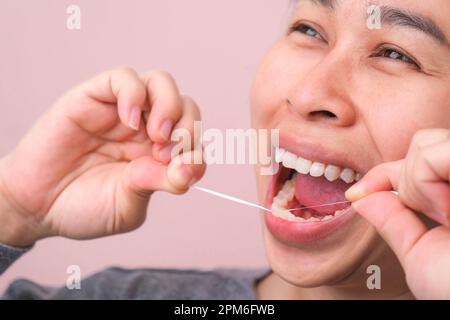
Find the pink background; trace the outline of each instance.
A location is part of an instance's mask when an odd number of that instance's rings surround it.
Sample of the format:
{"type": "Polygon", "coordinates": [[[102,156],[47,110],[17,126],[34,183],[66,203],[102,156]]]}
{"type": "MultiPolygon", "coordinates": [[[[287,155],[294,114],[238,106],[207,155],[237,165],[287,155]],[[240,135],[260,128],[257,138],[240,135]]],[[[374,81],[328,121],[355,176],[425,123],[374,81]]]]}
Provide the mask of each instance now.
{"type": "MultiPolygon", "coordinates": [[[[75,1],[55,0],[26,1],[22,0],[2,0],[0,8],[0,109],[0,156],[7,154],[37,118],[60,95],[74,85],[102,71],[121,65],[129,65],[140,71],[163,69],[172,73],[177,80],[181,91],[194,97],[201,107],[206,128],[247,128],[249,124],[249,90],[255,70],[264,53],[283,31],[288,13],[288,0],[146,0],[79,0],[75,1]],[[74,3],[81,7],[82,30],[69,32],[66,27],[66,7],[74,3]]],[[[192,268],[239,267],[260,267],[266,265],[259,218],[257,210],[210,197],[193,190],[183,196],[174,196],[162,193],[154,195],[149,208],[149,218],[139,230],[128,234],[84,242],[57,238],[43,240],[30,252],[10,268],[0,279],[0,291],[4,290],[11,280],[22,277],[50,285],[65,285],[66,269],[71,264],[80,265],[83,277],[110,266],[192,268]]],[[[250,201],[256,201],[255,181],[252,166],[210,166],[205,177],[199,185],[239,196],[250,201]]]]}

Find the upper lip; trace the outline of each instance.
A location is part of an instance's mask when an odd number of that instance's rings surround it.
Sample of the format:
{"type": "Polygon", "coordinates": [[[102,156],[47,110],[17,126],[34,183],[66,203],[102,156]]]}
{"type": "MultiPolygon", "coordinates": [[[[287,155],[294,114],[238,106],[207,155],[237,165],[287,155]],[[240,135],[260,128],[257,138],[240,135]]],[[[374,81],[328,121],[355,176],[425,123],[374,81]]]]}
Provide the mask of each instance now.
{"type": "Polygon", "coordinates": [[[349,150],[343,147],[324,145],[322,141],[312,139],[302,135],[296,134],[294,135],[280,130],[280,136],[279,147],[285,149],[285,150],[303,158],[316,162],[338,166],[342,168],[350,168],[361,174],[365,173],[365,171],[361,164],[356,162],[354,158],[350,155],[349,150]]]}

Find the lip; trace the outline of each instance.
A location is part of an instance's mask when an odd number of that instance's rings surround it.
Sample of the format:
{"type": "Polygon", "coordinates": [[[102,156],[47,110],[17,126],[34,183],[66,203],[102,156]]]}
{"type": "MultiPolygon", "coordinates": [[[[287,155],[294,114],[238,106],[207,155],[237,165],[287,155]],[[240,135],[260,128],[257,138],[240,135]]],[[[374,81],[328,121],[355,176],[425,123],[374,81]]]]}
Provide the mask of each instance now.
{"type": "Polygon", "coordinates": [[[350,168],[362,174],[366,173],[365,169],[360,166],[362,165],[357,163],[349,156],[348,152],[344,152],[340,149],[336,148],[336,146],[326,146],[319,141],[306,138],[298,134],[294,134],[285,132],[280,132],[280,136],[279,147],[305,159],[331,165],[335,165],[344,168],[350,168]]]}
{"type": "MultiPolygon", "coordinates": [[[[265,222],[266,226],[272,235],[280,241],[291,246],[299,246],[316,242],[330,237],[338,231],[344,229],[349,222],[356,216],[356,212],[350,207],[344,214],[331,220],[320,222],[301,223],[287,220],[277,217],[270,212],[265,215],[265,222]]],[[[357,169],[351,160],[347,159],[340,153],[335,153],[329,149],[327,154],[323,154],[324,148],[314,144],[314,150],[311,146],[311,142],[300,141],[293,139],[286,138],[287,136],[280,135],[280,147],[288,151],[309,159],[326,163],[330,163],[341,166],[357,169]]],[[[266,208],[271,208],[273,200],[277,191],[277,180],[282,170],[279,170],[270,180],[265,204],[266,208]]]]}

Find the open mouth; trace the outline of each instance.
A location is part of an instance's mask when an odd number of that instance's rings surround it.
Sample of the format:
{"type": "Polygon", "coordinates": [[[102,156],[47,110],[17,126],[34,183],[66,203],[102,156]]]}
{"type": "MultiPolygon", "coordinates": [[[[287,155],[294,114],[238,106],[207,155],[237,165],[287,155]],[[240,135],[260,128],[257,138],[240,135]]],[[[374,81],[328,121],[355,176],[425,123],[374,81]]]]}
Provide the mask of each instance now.
{"type": "Polygon", "coordinates": [[[271,206],[272,213],[275,217],[292,222],[303,223],[321,223],[334,220],[346,214],[351,206],[346,200],[344,192],[360,179],[362,175],[351,168],[343,168],[333,164],[328,164],[317,162],[303,158],[281,148],[275,148],[275,161],[281,165],[279,173],[275,177],[273,195],[271,206]],[[314,207],[307,209],[302,209],[306,207],[314,207]]]}

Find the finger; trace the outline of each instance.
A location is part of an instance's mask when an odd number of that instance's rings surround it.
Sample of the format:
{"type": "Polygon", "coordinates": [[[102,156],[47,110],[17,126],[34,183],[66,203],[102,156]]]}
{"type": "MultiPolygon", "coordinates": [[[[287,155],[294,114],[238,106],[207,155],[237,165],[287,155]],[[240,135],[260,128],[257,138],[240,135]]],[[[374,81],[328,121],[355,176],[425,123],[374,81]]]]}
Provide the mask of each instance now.
{"type": "Polygon", "coordinates": [[[352,204],[353,208],[373,225],[383,238],[393,250],[404,267],[405,262],[410,252],[414,246],[428,230],[415,213],[404,206],[398,197],[389,192],[377,192],[366,197],[352,204]]]}
{"type": "Polygon", "coordinates": [[[347,190],[346,195],[348,200],[354,202],[368,195],[379,191],[395,189],[399,190],[401,199],[406,206],[410,208],[423,213],[435,221],[445,225],[449,225],[450,197],[450,192],[448,182],[443,181],[440,176],[448,174],[445,168],[449,162],[449,156],[442,150],[447,150],[440,144],[435,144],[428,147],[422,146],[420,152],[416,151],[416,154],[409,153],[409,158],[395,162],[386,163],[375,167],[364,176],[362,180],[347,190]],[[434,173],[434,163],[438,163],[440,174],[434,173]]]}
{"type": "Polygon", "coordinates": [[[147,133],[152,141],[159,144],[166,144],[169,140],[173,128],[180,118],[182,114],[183,103],[181,98],[175,81],[170,74],[162,71],[153,71],[148,74],[143,76],[143,80],[147,88],[148,100],[151,110],[147,122],[147,133]]]}
{"type": "Polygon", "coordinates": [[[446,129],[438,128],[434,128],[430,129],[425,129],[417,131],[412,138],[408,154],[415,154],[419,153],[422,148],[441,143],[449,139],[450,137],[450,130],[446,129]]]}
{"type": "Polygon", "coordinates": [[[399,161],[383,163],[371,169],[361,180],[346,191],[345,195],[348,200],[352,202],[356,201],[374,192],[382,191],[397,190],[402,168],[403,160],[399,160],[399,161]]]}
{"type": "Polygon", "coordinates": [[[173,158],[170,163],[168,167],[167,173],[167,177],[171,185],[175,187],[177,191],[185,192],[191,186],[202,178],[206,170],[206,164],[202,160],[201,156],[202,150],[195,150],[188,152],[186,152],[173,158]]]}
{"type": "Polygon", "coordinates": [[[193,150],[197,142],[198,144],[199,137],[196,137],[195,126],[196,121],[200,121],[201,118],[199,109],[194,100],[186,96],[182,96],[183,106],[183,111],[182,116],[172,132],[175,133],[171,138],[172,143],[164,146],[159,144],[153,144],[153,156],[162,163],[170,163],[171,158],[179,154],[179,153],[174,147],[181,143],[180,149],[184,152],[187,152],[193,150]]]}
{"type": "Polygon", "coordinates": [[[406,204],[412,208],[423,212],[433,219],[443,224],[448,225],[450,216],[450,188],[449,184],[450,152],[450,139],[446,143],[436,144],[423,148],[415,158],[414,164],[411,168],[415,175],[409,177],[415,187],[411,192],[410,196],[406,204]]]}
{"type": "Polygon", "coordinates": [[[450,131],[445,129],[426,129],[416,132],[412,140],[410,148],[407,155],[401,177],[399,190],[403,203],[414,210],[422,212],[432,219],[443,224],[448,224],[449,198],[450,191],[448,185],[448,168],[450,165],[447,154],[449,149],[444,144],[450,140],[450,131]],[[439,168],[435,167],[439,164],[439,168]]]}
{"type": "MultiPolygon", "coordinates": [[[[124,125],[135,130],[139,129],[141,121],[141,114],[145,107],[145,102],[147,98],[147,93],[146,88],[139,76],[134,70],[128,67],[121,67],[104,73],[81,85],[80,89],[90,98],[104,103],[117,104],[119,118],[124,125]]],[[[92,117],[92,113],[86,113],[86,116],[92,117]]]]}
{"type": "Polygon", "coordinates": [[[150,197],[154,191],[166,191],[176,194],[180,194],[186,192],[190,186],[200,179],[204,175],[206,167],[204,163],[196,164],[192,162],[188,163],[195,157],[194,152],[189,152],[174,158],[168,166],[156,161],[151,157],[142,157],[127,164],[120,183],[117,188],[114,206],[116,214],[113,229],[125,232],[133,230],[139,226],[144,222],[150,197]]]}
{"type": "Polygon", "coordinates": [[[394,162],[385,163],[375,167],[371,170],[356,184],[347,190],[346,194],[348,201],[355,201],[373,192],[384,190],[390,190],[391,187],[398,191],[398,185],[405,181],[405,176],[410,176],[417,171],[410,168],[411,164],[414,163],[411,159],[417,156],[424,147],[439,143],[449,138],[449,130],[443,129],[425,129],[417,132],[412,139],[406,160],[401,160],[394,162]],[[402,166],[406,167],[402,172],[402,166]]]}
{"type": "Polygon", "coordinates": [[[194,156],[194,152],[189,152],[176,157],[167,165],[161,163],[150,157],[142,157],[133,161],[128,164],[124,174],[123,183],[126,189],[131,193],[135,194],[137,203],[139,199],[145,200],[153,191],[165,191],[177,194],[186,192],[190,186],[201,178],[205,171],[206,167],[203,162],[197,164],[193,161],[187,161],[194,156]]]}
{"type": "Polygon", "coordinates": [[[446,142],[427,147],[426,152],[424,152],[424,160],[432,167],[434,172],[436,176],[433,180],[448,181],[450,180],[450,137],[446,142]]]}

